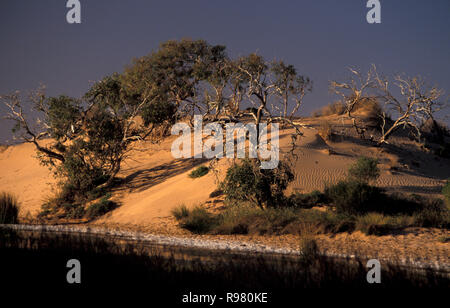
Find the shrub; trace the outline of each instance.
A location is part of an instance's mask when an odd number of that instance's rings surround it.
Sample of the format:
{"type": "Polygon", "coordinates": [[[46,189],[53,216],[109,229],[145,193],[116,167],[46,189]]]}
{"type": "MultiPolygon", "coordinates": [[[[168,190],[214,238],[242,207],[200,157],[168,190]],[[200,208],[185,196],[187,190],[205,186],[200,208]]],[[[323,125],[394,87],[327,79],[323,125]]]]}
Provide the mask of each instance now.
{"type": "Polygon", "coordinates": [[[92,219],[101,216],[114,209],[118,205],[113,201],[109,200],[110,196],[110,194],[108,194],[101,198],[99,202],[94,203],[90,205],[86,212],[87,217],[92,219]]]}
{"type": "Polygon", "coordinates": [[[183,204],[173,209],[172,210],[171,212],[174,217],[178,220],[180,220],[188,216],[189,214],[189,209],[183,204]]]}
{"type": "Polygon", "coordinates": [[[291,205],[297,208],[310,208],[326,202],[326,199],[324,194],[317,190],[307,194],[297,193],[293,194],[289,197],[291,205]]]}
{"type": "Polygon", "coordinates": [[[201,233],[206,233],[213,229],[216,224],[216,217],[210,213],[204,208],[199,205],[187,213],[189,214],[181,220],[181,227],[186,229],[194,233],[203,234],[201,233]]]}
{"type": "Polygon", "coordinates": [[[301,257],[301,261],[305,263],[310,264],[318,259],[319,255],[320,257],[318,246],[315,240],[308,236],[306,236],[301,238],[300,245],[301,257]]]}
{"type": "Polygon", "coordinates": [[[290,167],[286,163],[280,162],[277,169],[261,169],[256,159],[245,159],[239,164],[235,164],[228,169],[224,181],[220,184],[221,188],[226,196],[227,200],[248,201],[261,208],[272,207],[285,204],[285,199],[283,193],[287,186],[294,178],[293,174],[290,167]]]}
{"type": "Polygon", "coordinates": [[[199,166],[199,167],[192,171],[189,175],[189,177],[193,178],[197,178],[201,177],[205,175],[209,172],[209,168],[205,166],[199,166]]]}
{"type": "Polygon", "coordinates": [[[376,187],[374,187],[362,182],[349,180],[347,181],[342,181],[335,185],[327,186],[324,193],[327,198],[334,204],[338,213],[351,214],[363,214],[377,209],[380,204],[380,202],[383,198],[382,190],[376,187]]]}
{"type": "Polygon", "coordinates": [[[255,207],[250,204],[230,206],[229,208],[218,216],[218,223],[214,231],[219,234],[277,234],[284,233],[284,228],[298,219],[298,216],[294,209],[287,207],[262,209],[255,207]]]}
{"type": "Polygon", "coordinates": [[[83,217],[86,213],[84,206],[80,204],[74,203],[65,203],[61,206],[64,211],[64,216],[65,218],[74,219],[78,219],[83,217]]]}
{"type": "Polygon", "coordinates": [[[430,200],[424,204],[422,210],[415,215],[416,219],[415,224],[418,226],[423,227],[450,228],[450,211],[445,205],[443,201],[439,199],[434,199],[430,200]]]}
{"type": "Polygon", "coordinates": [[[334,233],[350,231],[353,231],[354,227],[354,221],[353,217],[344,214],[340,214],[333,211],[321,211],[313,209],[301,209],[298,214],[298,224],[294,226],[292,224],[286,228],[288,230],[293,233],[303,234],[305,230],[307,234],[308,233],[318,234],[331,232],[334,233]],[[296,228],[300,228],[296,231],[295,230],[296,228]]]}
{"type": "Polygon", "coordinates": [[[370,181],[374,181],[380,176],[380,171],[378,167],[378,160],[373,158],[365,157],[360,157],[354,165],[349,168],[348,175],[351,180],[357,181],[363,183],[369,183],[370,181]]]}
{"type": "Polygon", "coordinates": [[[379,213],[368,213],[368,214],[357,217],[356,222],[356,229],[361,231],[366,234],[382,235],[392,228],[389,222],[389,218],[379,213]]]}
{"type": "Polygon", "coordinates": [[[18,223],[18,204],[17,200],[15,196],[9,193],[5,192],[1,192],[0,195],[0,224],[14,224],[18,223]]]}
{"type": "Polygon", "coordinates": [[[443,195],[447,204],[447,205],[450,210],[450,179],[449,179],[444,187],[443,186],[442,193],[443,195]]]}

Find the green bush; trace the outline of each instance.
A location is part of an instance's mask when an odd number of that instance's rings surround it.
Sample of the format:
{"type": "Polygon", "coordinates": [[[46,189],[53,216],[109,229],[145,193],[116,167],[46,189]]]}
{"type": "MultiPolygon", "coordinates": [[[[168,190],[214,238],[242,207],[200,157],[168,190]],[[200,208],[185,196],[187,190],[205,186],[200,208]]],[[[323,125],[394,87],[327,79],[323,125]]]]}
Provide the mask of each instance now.
{"type": "Polygon", "coordinates": [[[178,220],[180,220],[188,216],[189,216],[189,210],[184,204],[172,209],[171,214],[178,220]]]}
{"type": "Polygon", "coordinates": [[[189,177],[193,178],[197,178],[201,177],[205,175],[209,172],[209,168],[205,166],[199,166],[199,167],[192,171],[189,175],[189,177]]]}
{"type": "Polygon", "coordinates": [[[186,229],[194,233],[203,234],[201,233],[206,233],[213,229],[216,224],[216,217],[210,213],[204,208],[200,206],[198,206],[188,212],[190,213],[181,220],[181,227],[186,229]]]}
{"type": "Polygon", "coordinates": [[[383,199],[382,189],[374,187],[362,182],[354,181],[340,181],[338,184],[326,187],[324,193],[327,198],[333,203],[338,213],[349,214],[364,214],[368,212],[375,211],[379,208],[383,199]]]}
{"type": "Polygon", "coordinates": [[[326,201],[325,195],[321,192],[317,190],[316,190],[306,194],[298,193],[292,194],[289,198],[291,205],[297,208],[309,208],[325,203],[326,201]]]}
{"type": "Polygon", "coordinates": [[[450,211],[445,205],[443,201],[439,199],[429,200],[423,204],[423,208],[419,212],[415,214],[416,220],[415,222],[416,226],[425,227],[448,228],[450,227],[450,211]]]}
{"type": "Polygon", "coordinates": [[[89,218],[95,218],[101,216],[114,209],[117,205],[114,201],[110,200],[109,201],[110,195],[111,194],[108,194],[101,198],[99,202],[94,203],[90,205],[86,212],[86,216],[89,218]]]}
{"type": "Polygon", "coordinates": [[[245,159],[239,164],[235,164],[228,169],[226,176],[220,187],[226,196],[226,200],[247,201],[261,208],[285,205],[284,191],[289,183],[295,178],[290,168],[287,164],[280,162],[277,168],[273,169],[261,169],[258,160],[254,159],[245,159]]]}
{"type": "Polygon", "coordinates": [[[214,230],[215,233],[222,234],[277,234],[284,233],[283,231],[285,227],[296,220],[299,217],[294,209],[287,207],[273,208],[263,209],[255,207],[250,204],[233,206],[232,206],[218,216],[218,223],[214,230]]]}
{"type": "Polygon", "coordinates": [[[379,160],[375,159],[366,157],[360,157],[355,164],[350,167],[348,173],[349,179],[363,183],[368,183],[371,181],[375,181],[379,177],[380,171],[377,165],[379,160]]]}
{"type": "Polygon", "coordinates": [[[369,213],[361,216],[358,216],[356,220],[356,224],[355,228],[361,231],[366,234],[371,235],[371,234],[376,235],[383,235],[395,227],[392,223],[390,219],[382,214],[378,213],[369,213]]]}
{"type": "Polygon", "coordinates": [[[64,216],[65,218],[74,219],[78,219],[83,217],[86,213],[84,206],[80,204],[74,203],[65,203],[61,206],[64,211],[64,216]]]}
{"type": "Polygon", "coordinates": [[[15,196],[9,193],[5,192],[1,192],[0,195],[0,224],[14,224],[18,223],[18,204],[17,200],[15,196]]]}

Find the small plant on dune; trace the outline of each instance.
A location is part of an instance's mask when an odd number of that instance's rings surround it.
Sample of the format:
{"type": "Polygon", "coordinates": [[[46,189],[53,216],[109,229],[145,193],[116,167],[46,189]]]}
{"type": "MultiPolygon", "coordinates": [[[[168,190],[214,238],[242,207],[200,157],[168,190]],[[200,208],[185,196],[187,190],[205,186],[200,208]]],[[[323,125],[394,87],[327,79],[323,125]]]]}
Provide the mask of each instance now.
{"type": "Polygon", "coordinates": [[[373,158],[365,157],[360,157],[355,164],[350,167],[348,173],[349,180],[353,180],[362,183],[369,183],[372,181],[376,181],[380,174],[380,171],[378,167],[378,160],[373,158]]]}
{"type": "Polygon", "coordinates": [[[338,213],[351,214],[362,214],[375,210],[380,204],[380,200],[383,200],[382,190],[376,187],[371,186],[363,182],[347,180],[339,182],[338,184],[326,187],[324,192],[326,196],[335,206],[338,213]]]}
{"type": "Polygon", "coordinates": [[[1,192],[0,195],[0,224],[16,224],[18,221],[18,204],[17,200],[15,196],[9,193],[5,192],[1,192]]]}
{"type": "Polygon", "coordinates": [[[103,197],[97,202],[90,205],[86,212],[87,217],[92,219],[101,216],[114,209],[118,205],[113,201],[108,199],[112,195],[108,194],[103,197]]]}
{"type": "Polygon", "coordinates": [[[171,210],[171,214],[178,220],[180,220],[188,216],[189,216],[189,209],[183,204],[176,207],[171,210]]]}
{"type": "Polygon", "coordinates": [[[190,211],[186,209],[188,213],[187,216],[180,219],[181,223],[181,227],[186,229],[194,233],[201,234],[206,233],[213,229],[216,224],[216,217],[210,213],[204,208],[200,206],[197,206],[190,211]]]}
{"type": "Polygon", "coordinates": [[[289,165],[284,162],[280,162],[277,168],[273,169],[261,169],[255,159],[244,159],[239,163],[235,164],[228,169],[224,181],[219,185],[226,196],[226,200],[243,201],[248,201],[261,208],[282,206],[285,201],[283,192],[294,178],[294,176],[289,165]]]}
{"type": "Polygon", "coordinates": [[[193,178],[197,178],[201,177],[205,175],[209,172],[209,168],[205,166],[199,166],[199,167],[192,171],[189,175],[189,177],[193,178]]]}

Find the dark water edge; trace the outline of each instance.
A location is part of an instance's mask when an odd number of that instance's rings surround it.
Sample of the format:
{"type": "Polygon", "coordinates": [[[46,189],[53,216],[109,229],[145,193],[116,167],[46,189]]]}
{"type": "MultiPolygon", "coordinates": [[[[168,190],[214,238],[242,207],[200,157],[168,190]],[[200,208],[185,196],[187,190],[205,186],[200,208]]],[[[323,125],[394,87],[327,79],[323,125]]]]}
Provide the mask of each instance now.
{"type": "Polygon", "coordinates": [[[125,241],[121,239],[111,239],[93,234],[78,234],[19,231],[1,227],[0,232],[0,270],[1,278],[6,287],[20,286],[20,289],[28,289],[63,290],[67,292],[91,291],[98,292],[111,292],[115,290],[144,290],[145,294],[151,294],[153,301],[162,301],[166,303],[182,304],[183,294],[214,294],[225,299],[227,292],[266,292],[271,303],[291,301],[301,296],[316,296],[318,289],[338,290],[353,289],[357,288],[365,292],[377,292],[383,289],[402,289],[419,288],[449,290],[450,282],[448,274],[431,269],[415,269],[393,264],[381,268],[381,284],[369,284],[366,279],[367,271],[365,260],[326,257],[314,254],[294,257],[236,253],[147,244],[139,241],[125,241]],[[69,284],[65,278],[70,269],[65,266],[69,259],[78,259],[81,264],[81,284],[69,284]]]}

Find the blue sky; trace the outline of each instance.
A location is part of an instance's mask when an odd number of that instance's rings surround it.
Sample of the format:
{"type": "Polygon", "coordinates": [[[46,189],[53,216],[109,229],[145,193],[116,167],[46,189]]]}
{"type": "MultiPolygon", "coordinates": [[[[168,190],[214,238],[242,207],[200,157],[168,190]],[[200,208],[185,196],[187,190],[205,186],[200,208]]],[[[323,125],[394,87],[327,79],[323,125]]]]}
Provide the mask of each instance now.
{"type": "MultiPolygon", "coordinates": [[[[314,81],[314,92],[305,98],[304,115],[336,99],[328,92],[328,82],[333,79],[344,80],[348,77],[347,67],[351,66],[366,70],[372,62],[385,74],[401,72],[425,77],[432,85],[438,85],[450,95],[450,0],[419,1],[381,0],[381,24],[367,24],[366,19],[366,0],[333,1],[329,0],[282,1],[207,1],[81,0],[82,24],[67,24],[65,0],[44,0],[36,1],[14,0],[1,0],[0,7],[0,93],[32,89],[43,83],[47,86],[49,96],[62,94],[81,97],[93,82],[113,72],[121,72],[126,64],[130,63],[133,57],[140,57],[154,50],[163,41],[187,37],[206,40],[212,44],[225,44],[231,57],[257,51],[269,60],[282,59],[296,66],[300,73],[307,75],[314,81]]],[[[0,143],[10,138],[9,125],[0,120],[0,143]]],[[[0,106],[0,111],[3,115],[6,110],[0,106]]]]}

